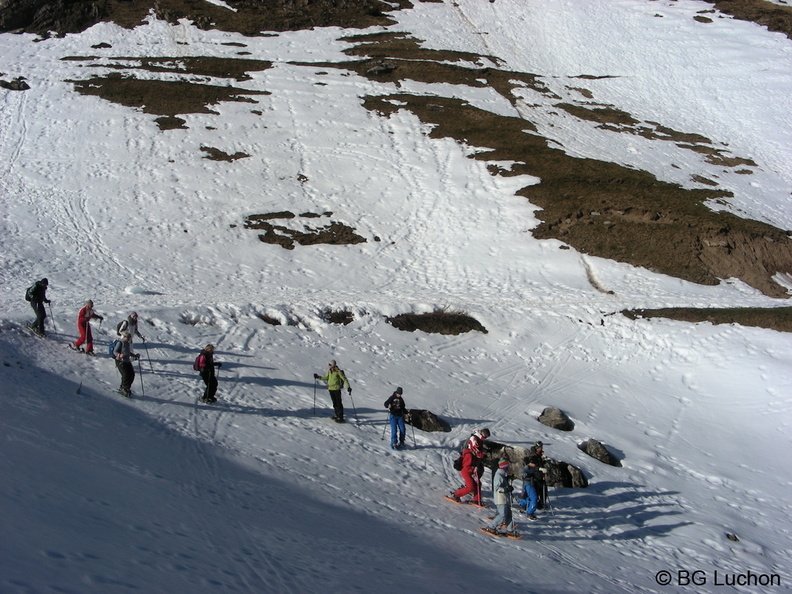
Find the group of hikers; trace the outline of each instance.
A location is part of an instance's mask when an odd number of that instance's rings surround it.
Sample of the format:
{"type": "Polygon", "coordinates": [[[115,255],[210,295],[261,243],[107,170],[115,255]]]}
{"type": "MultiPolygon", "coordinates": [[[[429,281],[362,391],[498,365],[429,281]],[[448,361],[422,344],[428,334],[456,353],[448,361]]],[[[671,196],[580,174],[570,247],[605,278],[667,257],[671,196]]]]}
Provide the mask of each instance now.
{"type": "MultiPolygon", "coordinates": [[[[478,507],[485,507],[482,497],[482,477],[485,468],[484,461],[487,445],[486,440],[491,436],[488,427],[474,431],[463,447],[459,460],[454,466],[460,471],[465,485],[450,493],[446,498],[456,503],[469,503],[478,507]],[[470,500],[462,500],[470,495],[470,500]]],[[[530,521],[537,521],[536,511],[545,507],[547,498],[546,471],[543,444],[540,440],[533,444],[524,460],[521,473],[522,489],[516,498],[516,502],[521,510],[530,521]]],[[[511,509],[513,497],[513,489],[509,473],[511,464],[507,458],[500,458],[493,473],[492,490],[497,512],[488,525],[480,530],[493,535],[518,538],[511,509]]]]}
{"type": "MultiPolygon", "coordinates": [[[[140,338],[145,344],[145,338],[139,330],[137,312],[133,311],[117,325],[116,330],[119,338],[111,343],[110,354],[114,360],[121,379],[118,392],[127,397],[132,397],[132,388],[136,375],[132,360],[140,360],[140,355],[132,350],[134,337],[140,338]]],[[[89,298],[78,312],[77,317],[78,338],[67,346],[72,350],[90,356],[96,356],[93,340],[91,320],[103,321],[104,317],[94,311],[94,303],[89,298]]],[[[37,336],[46,337],[45,322],[47,315],[44,305],[51,303],[46,294],[48,287],[48,278],[42,278],[29,287],[26,291],[25,297],[30,303],[36,317],[28,326],[37,336]]],[[[205,389],[201,400],[206,403],[213,403],[217,401],[215,396],[218,386],[215,369],[220,367],[222,363],[215,363],[213,359],[214,345],[208,344],[200,353],[194,365],[205,385],[205,389]]]]}
{"type": "MultiPolygon", "coordinates": [[[[457,503],[469,503],[483,508],[481,477],[484,472],[484,461],[490,430],[485,428],[475,431],[465,443],[455,468],[459,470],[465,485],[450,493],[446,498],[457,503]],[[463,501],[469,494],[472,499],[463,501]]],[[[537,441],[525,458],[521,476],[523,487],[516,500],[520,508],[529,520],[536,520],[535,510],[544,508],[547,489],[544,477],[544,455],[542,441],[537,441]]],[[[119,338],[112,343],[110,351],[121,377],[121,383],[118,392],[131,398],[131,389],[136,375],[132,361],[141,359],[132,349],[135,336],[145,342],[145,337],[140,333],[137,313],[133,311],[116,328],[119,338]]],[[[498,513],[483,530],[491,534],[518,538],[511,511],[513,489],[509,475],[510,462],[503,457],[498,463],[497,470],[493,469],[493,495],[498,513]]],[[[340,423],[345,421],[342,391],[345,386],[350,397],[352,390],[349,380],[335,360],[331,360],[324,375],[314,374],[314,379],[325,383],[329,393],[334,413],[333,420],[340,423]]],[[[388,421],[391,431],[390,445],[395,451],[405,446],[405,421],[410,422],[410,412],[406,407],[401,386],[382,404],[388,412],[388,421]]],[[[208,343],[196,357],[192,368],[199,372],[205,387],[201,400],[208,404],[217,402],[218,381],[215,369],[220,368],[222,363],[214,361],[214,346],[208,343]]],[[[68,345],[70,349],[95,357],[91,320],[104,321],[103,317],[95,312],[93,300],[87,300],[77,314],[78,339],[68,345]]],[[[43,278],[27,289],[26,296],[37,317],[28,327],[39,336],[46,337],[44,323],[47,316],[44,305],[52,302],[47,298],[48,278],[43,278]]]]}

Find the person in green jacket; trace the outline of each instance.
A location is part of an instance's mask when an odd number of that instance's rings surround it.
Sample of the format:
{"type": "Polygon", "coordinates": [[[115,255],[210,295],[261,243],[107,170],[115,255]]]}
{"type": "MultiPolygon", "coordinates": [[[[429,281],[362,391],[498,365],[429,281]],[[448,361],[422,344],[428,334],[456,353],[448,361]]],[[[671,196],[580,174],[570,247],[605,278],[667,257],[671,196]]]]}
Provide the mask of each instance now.
{"type": "Polygon", "coordinates": [[[331,360],[328,365],[328,372],[323,376],[314,373],[314,378],[322,381],[326,383],[332,402],[335,414],[332,418],[337,422],[344,422],[344,409],[342,400],[341,391],[346,384],[349,395],[352,391],[350,384],[343,371],[337,365],[335,360],[331,360]]]}

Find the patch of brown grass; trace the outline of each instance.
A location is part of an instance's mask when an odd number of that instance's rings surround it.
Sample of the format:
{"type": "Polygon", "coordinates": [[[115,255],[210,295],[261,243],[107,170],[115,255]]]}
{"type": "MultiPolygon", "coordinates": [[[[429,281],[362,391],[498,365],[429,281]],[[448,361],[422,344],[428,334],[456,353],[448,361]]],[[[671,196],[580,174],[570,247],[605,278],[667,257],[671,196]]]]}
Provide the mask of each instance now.
{"type": "MultiPolygon", "coordinates": [[[[292,220],[297,218],[293,213],[287,211],[283,212],[247,216],[243,228],[265,231],[258,236],[261,242],[278,245],[286,249],[293,250],[297,243],[304,246],[320,244],[343,245],[351,245],[366,242],[366,238],[358,235],[352,227],[336,221],[321,227],[312,227],[304,224],[304,230],[299,230],[283,225],[279,225],[269,221],[280,219],[292,220]]],[[[329,217],[333,213],[326,213],[319,215],[312,213],[303,213],[299,218],[315,219],[319,216],[329,217]]]]}
{"type": "Polygon", "coordinates": [[[407,313],[387,318],[387,322],[399,330],[413,332],[417,330],[428,333],[434,333],[446,335],[456,335],[472,331],[478,331],[486,334],[487,330],[476,320],[464,312],[443,309],[427,313],[419,314],[407,313]]]}
{"type": "Polygon", "coordinates": [[[792,332],[792,308],[788,307],[778,308],[669,308],[625,310],[620,313],[631,319],[648,318],[664,318],[694,323],[707,322],[713,324],[739,324],[743,326],[758,327],[784,332],[792,332]]]}

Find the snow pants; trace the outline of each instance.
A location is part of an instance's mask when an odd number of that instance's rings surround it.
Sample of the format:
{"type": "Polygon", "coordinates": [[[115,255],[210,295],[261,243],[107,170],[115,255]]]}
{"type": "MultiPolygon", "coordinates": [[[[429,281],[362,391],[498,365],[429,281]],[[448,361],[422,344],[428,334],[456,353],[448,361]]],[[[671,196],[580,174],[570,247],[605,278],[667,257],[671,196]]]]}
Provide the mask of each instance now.
{"type": "Polygon", "coordinates": [[[84,322],[78,322],[77,326],[79,333],[79,338],[73,343],[75,348],[79,348],[83,344],[85,344],[85,353],[93,353],[93,345],[91,325],[89,320],[85,320],[84,322]]]}
{"type": "Polygon", "coordinates": [[[538,497],[536,489],[534,486],[532,481],[525,481],[524,484],[522,493],[519,501],[519,505],[524,508],[526,514],[533,514],[537,508],[538,497]]]}
{"type": "Polygon", "coordinates": [[[505,531],[510,532],[514,532],[514,522],[510,503],[506,503],[502,504],[497,504],[496,507],[497,512],[491,523],[490,522],[489,527],[497,531],[500,531],[500,525],[505,523],[505,531]]]}
{"type": "Polygon", "coordinates": [[[334,418],[339,419],[344,419],[344,410],[342,398],[341,393],[341,389],[337,390],[328,390],[330,395],[335,415],[334,418]]]}
{"type": "Polygon", "coordinates": [[[44,303],[40,301],[34,301],[30,303],[36,315],[36,318],[32,326],[34,330],[43,336],[45,334],[44,323],[46,317],[46,313],[44,303]]]}
{"type": "Polygon", "coordinates": [[[120,390],[123,392],[130,392],[135,378],[135,372],[133,364],[129,361],[116,361],[116,365],[121,375],[121,381],[120,390]]]}
{"type": "Polygon", "coordinates": [[[458,499],[468,494],[472,494],[473,502],[477,504],[482,504],[481,487],[481,482],[477,466],[470,466],[462,469],[461,474],[465,482],[465,486],[456,491],[454,494],[458,499]]]}
{"type": "Polygon", "coordinates": [[[210,400],[214,399],[218,388],[218,382],[214,373],[202,373],[201,377],[205,384],[205,389],[203,397],[204,400],[210,400]]]}
{"type": "Polygon", "coordinates": [[[406,431],[404,417],[391,414],[389,414],[389,419],[391,430],[391,446],[400,445],[404,445],[406,431]]]}

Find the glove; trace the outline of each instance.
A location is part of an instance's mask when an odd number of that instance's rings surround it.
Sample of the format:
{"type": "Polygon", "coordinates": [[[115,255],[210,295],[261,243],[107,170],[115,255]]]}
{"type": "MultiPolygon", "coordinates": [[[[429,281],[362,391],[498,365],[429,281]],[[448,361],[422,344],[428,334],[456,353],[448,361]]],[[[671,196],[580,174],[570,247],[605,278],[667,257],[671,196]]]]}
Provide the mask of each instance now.
{"type": "Polygon", "coordinates": [[[348,394],[350,394],[351,396],[352,390],[350,386],[348,389],[348,394]]]}
{"type": "Polygon", "coordinates": [[[103,316],[98,316],[98,320],[99,318],[101,322],[102,321],[104,320],[103,316]]]}
{"type": "Polygon", "coordinates": [[[217,362],[216,364],[215,362],[215,366],[219,368],[222,367],[222,363],[221,362],[217,362]]]}
{"type": "Polygon", "coordinates": [[[140,354],[133,354],[132,356],[135,360],[139,360],[140,358],[140,354]]]}
{"type": "Polygon", "coordinates": [[[318,374],[314,373],[313,375],[314,379],[318,379],[321,377],[318,374]]]}

